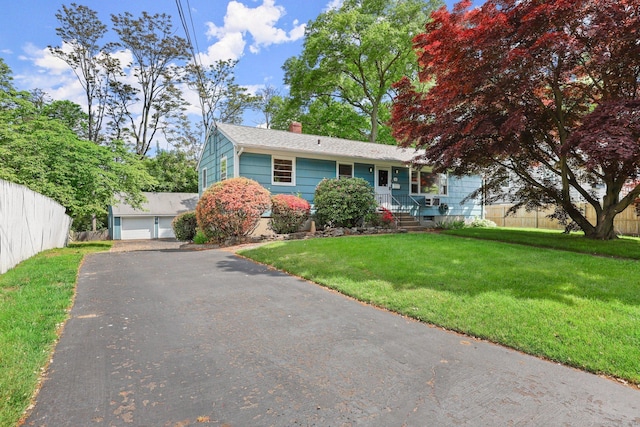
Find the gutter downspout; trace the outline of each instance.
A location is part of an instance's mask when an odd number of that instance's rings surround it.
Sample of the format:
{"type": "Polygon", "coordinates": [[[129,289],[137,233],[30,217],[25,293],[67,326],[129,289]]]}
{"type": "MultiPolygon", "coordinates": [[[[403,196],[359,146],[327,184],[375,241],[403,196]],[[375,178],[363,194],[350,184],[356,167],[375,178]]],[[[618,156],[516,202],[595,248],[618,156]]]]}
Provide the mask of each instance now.
{"type": "Polygon", "coordinates": [[[234,156],[234,177],[239,177],[240,175],[240,157],[244,151],[244,147],[240,147],[240,149],[235,151],[234,156]]]}

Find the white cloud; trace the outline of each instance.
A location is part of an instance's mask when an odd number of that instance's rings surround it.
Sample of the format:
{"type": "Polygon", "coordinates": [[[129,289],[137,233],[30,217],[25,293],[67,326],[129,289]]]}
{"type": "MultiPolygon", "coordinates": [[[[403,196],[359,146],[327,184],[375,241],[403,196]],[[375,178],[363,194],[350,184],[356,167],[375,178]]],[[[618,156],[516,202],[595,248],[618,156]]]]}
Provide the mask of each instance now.
{"type": "MultiPolygon", "coordinates": [[[[52,100],[68,100],[82,106],[85,111],[87,107],[85,92],[73,71],[65,61],[52,55],[48,48],[40,48],[29,42],[23,46],[23,52],[18,58],[22,61],[29,63],[24,72],[14,74],[15,86],[22,90],[27,90],[39,89],[46,93],[52,100]]],[[[133,54],[128,50],[112,52],[112,56],[118,59],[123,67],[124,74],[119,80],[138,88],[137,78],[134,73],[134,69],[127,66],[133,61],[133,54]]],[[[194,92],[184,87],[184,95],[191,104],[188,109],[188,113],[199,117],[200,111],[197,96],[194,92]]],[[[156,144],[165,150],[171,148],[164,135],[158,133],[154,139],[152,151],[155,151],[156,144]]],[[[135,116],[135,126],[139,123],[142,104],[138,102],[130,107],[135,116]]],[[[63,50],[70,51],[70,46],[62,44],[63,50]]]]}
{"type": "MultiPolygon", "coordinates": [[[[226,60],[230,59],[235,60],[239,59],[243,54],[246,43],[242,33],[238,32],[230,32],[226,33],[219,33],[218,41],[208,47],[207,52],[199,54],[201,63],[205,65],[209,65],[221,60],[226,60]]],[[[216,31],[215,26],[211,23],[206,23],[210,28],[209,32],[216,31]]]]}
{"type": "Polygon", "coordinates": [[[113,52],[109,55],[113,58],[117,59],[122,67],[126,67],[133,62],[133,55],[131,51],[127,49],[125,50],[121,50],[113,52]]]}
{"type": "Polygon", "coordinates": [[[306,24],[300,24],[297,20],[293,20],[293,28],[288,32],[276,26],[278,22],[286,13],[284,7],[275,4],[275,0],[263,0],[261,5],[254,8],[248,7],[238,1],[233,0],[228,3],[223,25],[217,26],[211,22],[207,23],[208,28],[207,37],[218,40],[208,48],[207,54],[208,58],[225,59],[237,59],[241,57],[247,44],[246,38],[249,34],[253,40],[248,49],[252,53],[258,53],[262,47],[296,41],[304,36],[306,24]]]}
{"type": "Polygon", "coordinates": [[[32,44],[26,44],[23,49],[25,54],[20,55],[18,59],[32,63],[36,66],[36,71],[27,73],[15,73],[14,78],[18,87],[25,90],[40,89],[53,99],[61,100],[66,99],[85,107],[86,103],[83,90],[74,73],[64,61],[52,55],[47,48],[39,48],[32,44]]]}
{"type": "Polygon", "coordinates": [[[325,7],[324,11],[336,10],[342,7],[343,3],[344,0],[330,0],[326,7],[325,7]]]}
{"type": "Polygon", "coordinates": [[[294,28],[290,31],[289,36],[292,41],[298,40],[303,38],[305,34],[306,26],[306,24],[299,24],[299,20],[294,20],[293,24],[294,28]]]}
{"type": "Polygon", "coordinates": [[[254,95],[259,91],[265,88],[267,86],[264,84],[255,84],[253,85],[248,85],[244,86],[247,90],[247,92],[253,95],[254,95]]]}
{"type": "MultiPolygon", "coordinates": [[[[23,49],[25,54],[20,56],[20,60],[25,60],[31,62],[38,67],[47,70],[47,72],[56,75],[60,75],[68,73],[70,70],[69,66],[61,59],[52,55],[48,48],[39,48],[28,42],[23,49]]],[[[63,44],[62,51],[70,51],[69,45],[63,44]]]]}

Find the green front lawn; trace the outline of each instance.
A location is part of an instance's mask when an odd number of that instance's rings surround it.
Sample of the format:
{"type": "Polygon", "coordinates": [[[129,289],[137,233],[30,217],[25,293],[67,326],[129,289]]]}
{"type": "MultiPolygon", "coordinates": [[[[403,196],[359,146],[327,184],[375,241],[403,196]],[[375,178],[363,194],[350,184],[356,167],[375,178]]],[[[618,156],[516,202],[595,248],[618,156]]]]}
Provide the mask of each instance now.
{"type": "MultiPolygon", "coordinates": [[[[434,234],[404,234],[307,240],[275,243],[255,249],[242,251],[242,255],[332,288],[363,301],[430,323],[502,344],[536,355],[593,372],[611,375],[640,385],[640,264],[637,260],[595,256],[567,251],[540,248],[568,238],[556,232],[526,234],[523,243],[532,242],[535,246],[434,234]]],[[[590,252],[617,253],[620,242],[598,242],[590,252]]],[[[623,242],[625,255],[640,259],[640,240],[623,242]]],[[[582,238],[578,245],[584,248],[591,243],[582,238]]],[[[500,238],[500,229],[492,231],[494,239],[500,238]]],[[[503,230],[507,239],[513,233],[503,230]]]]}
{"type": "Polygon", "coordinates": [[[46,366],[58,337],[59,328],[67,318],[67,314],[72,304],[78,269],[85,254],[98,251],[109,250],[111,242],[91,242],[93,243],[71,244],[68,248],[45,251],[27,260],[0,276],[0,426],[11,426],[16,425],[23,412],[27,407],[36,388],[42,369],[46,366]]]}
{"type": "Polygon", "coordinates": [[[585,239],[582,232],[564,234],[557,230],[530,229],[516,228],[463,228],[465,229],[443,231],[445,234],[466,237],[472,237],[482,239],[491,240],[564,250],[597,255],[636,259],[640,261],[640,238],[630,237],[625,236],[613,241],[602,241],[585,239]]]}

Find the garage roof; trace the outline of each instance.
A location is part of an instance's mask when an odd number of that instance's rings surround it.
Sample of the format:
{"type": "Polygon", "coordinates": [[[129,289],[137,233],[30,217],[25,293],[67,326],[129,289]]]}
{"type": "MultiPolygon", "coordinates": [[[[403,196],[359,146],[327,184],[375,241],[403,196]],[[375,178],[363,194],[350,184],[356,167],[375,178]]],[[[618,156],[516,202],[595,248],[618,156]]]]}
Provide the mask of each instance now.
{"type": "Polygon", "coordinates": [[[114,216],[175,216],[181,213],[195,210],[198,199],[198,193],[143,192],[148,202],[142,204],[142,209],[136,209],[129,205],[123,202],[116,205],[112,206],[112,212],[114,216]]]}

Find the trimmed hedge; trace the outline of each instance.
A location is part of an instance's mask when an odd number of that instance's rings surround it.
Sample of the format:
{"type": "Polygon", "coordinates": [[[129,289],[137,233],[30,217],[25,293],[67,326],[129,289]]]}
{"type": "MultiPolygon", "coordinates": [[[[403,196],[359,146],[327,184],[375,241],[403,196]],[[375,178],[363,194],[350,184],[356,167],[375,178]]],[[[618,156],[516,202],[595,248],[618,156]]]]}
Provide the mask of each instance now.
{"type": "Polygon", "coordinates": [[[196,215],[195,211],[190,211],[177,215],[172,221],[172,227],[175,236],[177,240],[182,241],[192,241],[196,233],[197,226],[197,222],[196,215]]]}
{"type": "Polygon", "coordinates": [[[353,227],[361,225],[376,210],[377,204],[375,200],[374,189],[362,178],[348,178],[346,179],[324,179],[317,186],[314,197],[315,215],[316,220],[320,226],[327,225],[333,227],[353,227]]]}
{"type": "Polygon", "coordinates": [[[270,226],[273,231],[278,234],[296,233],[310,216],[310,204],[305,200],[294,195],[289,195],[281,194],[272,197],[272,216],[270,222],[270,226]]]}

